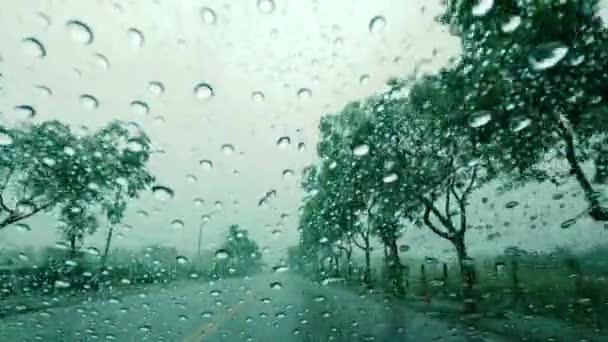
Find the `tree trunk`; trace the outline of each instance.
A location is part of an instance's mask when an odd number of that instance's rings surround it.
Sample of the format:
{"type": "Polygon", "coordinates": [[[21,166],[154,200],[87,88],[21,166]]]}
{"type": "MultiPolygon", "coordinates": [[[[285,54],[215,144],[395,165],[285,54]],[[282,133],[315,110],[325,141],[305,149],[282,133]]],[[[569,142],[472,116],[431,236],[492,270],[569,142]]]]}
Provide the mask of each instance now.
{"type": "Polygon", "coordinates": [[[371,275],[371,256],[370,245],[369,236],[366,236],[364,243],[365,243],[365,251],[364,249],[365,257],[365,270],[364,281],[368,287],[371,287],[372,276],[371,275]]]}
{"type": "Polygon", "coordinates": [[[604,208],[600,205],[598,193],[595,190],[580,166],[579,162],[577,158],[574,143],[574,139],[570,132],[564,130],[562,136],[566,144],[566,158],[570,166],[571,172],[573,173],[584,192],[585,198],[588,202],[590,206],[589,216],[598,221],[608,221],[608,208],[604,208]]]}
{"type": "Polygon", "coordinates": [[[351,278],[352,276],[352,247],[346,250],[347,266],[347,274],[348,278],[351,278]]]}
{"type": "Polygon", "coordinates": [[[389,265],[389,272],[392,289],[396,295],[401,296],[405,294],[405,289],[403,283],[403,269],[404,267],[401,262],[398,252],[398,248],[396,239],[393,235],[388,238],[388,243],[389,255],[390,259],[388,263],[389,265]]]}
{"type": "Polygon", "coordinates": [[[470,313],[476,312],[476,306],[473,289],[476,278],[474,265],[467,254],[463,235],[458,235],[451,240],[455,247],[457,252],[458,261],[460,269],[462,282],[464,305],[465,312],[470,313]]]}
{"type": "Polygon", "coordinates": [[[72,258],[76,257],[76,236],[74,235],[70,237],[70,257],[72,258]]]}
{"type": "Polygon", "coordinates": [[[113,232],[113,226],[112,224],[109,228],[108,235],[107,234],[106,244],[104,249],[104,253],[102,257],[101,263],[101,267],[102,271],[105,270],[106,266],[107,259],[109,251],[111,241],[113,232]]]}

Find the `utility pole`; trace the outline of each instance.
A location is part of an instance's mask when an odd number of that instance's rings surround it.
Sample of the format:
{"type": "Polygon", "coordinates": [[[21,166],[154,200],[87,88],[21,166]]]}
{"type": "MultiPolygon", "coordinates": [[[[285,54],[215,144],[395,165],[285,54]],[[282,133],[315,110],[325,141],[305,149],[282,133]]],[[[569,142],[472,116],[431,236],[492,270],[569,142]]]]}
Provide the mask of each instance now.
{"type": "Polygon", "coordinates": [[[208,213],[202,215],[202,221],[199,227],[198,243],[197,248],[197,262],[200,262],[201,254],[202,234],[204,225],[211,219],[211,215],[215,214],[219,210],[215,210],[208,213]]]}

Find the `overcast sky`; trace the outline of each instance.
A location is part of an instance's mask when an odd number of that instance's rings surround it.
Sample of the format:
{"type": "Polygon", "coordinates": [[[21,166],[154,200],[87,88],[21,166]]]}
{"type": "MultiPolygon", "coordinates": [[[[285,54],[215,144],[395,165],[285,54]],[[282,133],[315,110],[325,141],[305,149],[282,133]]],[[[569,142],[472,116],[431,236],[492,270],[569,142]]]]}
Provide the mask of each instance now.
{"type": "MultiPolygon", "coordinates": [[[[184,253],[194,253],[202,213],[217,211],[204,228],[204,248],[212,249],[222,240],[228,224],[240,224],[267,249],[269,258],[281,255],[287,245],[296,243],[297,209],[302,194],[298,186],[301,169],[315,159],[316,128],[320,116],[381,89],[387,77],[407,74],[417,67],[424,71],[436,70],[458,53],[458,42],[432,19],[439,11],[438,1],[368,0],[335,0],[329,1],[275,0],[273,4],[265,0],[218,1],[166,0],[147,1],[71,0],[30,0],[5,3],[0,16],[0,113],[9,118],[15,105],[32,105],[38,113],[33,120],[59,119],[73,124],[96,128],[112,119],[138,122],[150,135],[155,145],[166,152],[154,155],[150,166],[158,177],[158,183],[174,189],[175,197],[161,202],[149,192],[131,204],[126,222],[132,229],[121,228],[114,246],[135,247],[156,243],[176,246],[184,253]],[[257,204],[264,193],[275,188],[278,194],[262,209],[257,204]],[[211,97],[194,89],[204,82],[214,90],[211,97]],[[79,97],[84,94],[94,95],[98,102],[97,108],[79,97]],[[147,114],[129,104],[139,100],[149,107],[147,114]],[[212,160],[213,168],[204,170],[199,161],[212,160]],[[291,144],[278,146],[278,139],[289,136],[291,144]],[[39,47],[27,38],[34,38],[44,46],[44,58],[39,47]],[[234,154],[223,153],[223,145],[233,146],[234,154]],[[170,224],[174,219],[184,221],[184,228],[170,224]],[[70,21],[85,23],[90,32],[70,21]],[[201,207],[194,204],[196,198],[205,201],[201,207]]],[[[472,231],[472,253],[489,253],[514,244],[527,249],[543,249],[566,243],[587,246],[606,238],[602,229],[556,230],[561,218],[584,209],[580,194],[578,201],[568,201],[568,210],[533,206],[544,198],[550,198],[556,189],[545,186],[532,196],[532,188],[513,194],[522,205],[511,211],[503,209],[509,198],[497,197],[495,211],[479,206],[472,209],[473,220],[492,223],[503,236],[487,242],[488,232],[472,231]],[[548,227],[530,230],[529,213],[537,211],[548,216],[548,227]]],[[[53,217],[38,217],[30,220],[31,232],[20,232],[10,227],[0,234],[1,246],[48,245],[57,239],[53,217]]],[[[412,254],[441,256],[447,246],[425,231],[411,231],[402,240],[412,246],[412,254]]],[[[101,245],[103,236],[87,238],[86,245],[101,245]]],[[[575,194],[576,187],[559,190],[575,194]]],[[[578,225],[593,225],[583,219],[578,225]]]]}

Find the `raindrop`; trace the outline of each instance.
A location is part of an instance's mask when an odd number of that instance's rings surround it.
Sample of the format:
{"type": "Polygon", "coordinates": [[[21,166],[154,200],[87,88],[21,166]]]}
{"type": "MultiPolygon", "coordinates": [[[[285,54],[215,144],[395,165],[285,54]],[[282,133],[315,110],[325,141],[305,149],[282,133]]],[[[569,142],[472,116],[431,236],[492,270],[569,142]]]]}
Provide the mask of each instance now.
{"type": "Polygon", "coordinates": [[[287,169],[283,171],[282,174],[284,180],[290,180],[294,175],[294,171],[290,169],[287,169]]]}
{"type": "Polygon", "coordinates": [[[298,145],[298,150],[300,151],[304,151],[305,149],[305,144],[304,142],[300,142],[298,145]]]}
{"type": "Polygon", "coordinates": [[[221,291],[220,291],[216,289],[215,289],[211,291],[210,294],[211,296],[216,297],[220,296],[221,295],[221,291]]]}
{"type": "Polygon", "coordinates": [[[178,318],[180,321],[186,321],[188,318],[188,316],[184,314],[181,315],[179,315],[178,318]]]}
{"type": "Polygon", "coordinates": [[[211,318],[213,315],[214,314],[210,311],[205,311],[201,313],[202,317],[205,318],[211,318]]]}
{"type": "Polygon", "coordinates": [[[162,201],[166,201],[171,200],[174,196],[174,191],[171,189],[167,187],[163,186],[154,186],[153,188],[152,186],[152,191],[156,199],[162,201]]]}
{"type": "Polygon", "coordinates": [[[12,145],[13,141],[13,139],[10,135],[6,134],[8,133],[0,132],[0,146],[5,146],[12,145]]]}
{"type": "Polygon", "coordinates": [[[197,180],[198,180],[196,176],[191,174],[189,174],[186,176],[186,180],[187,182],[192,184],[197,182],[197,180]]]}
{"type": "Polygon", "coordinates": [[[395,182],[398,178],[398,175],[395,173],[391,173],[383,177],[383,182],[388,184],[389,183],[395,182]]]}
{"type": "Polygon", "coordinates": [[[99,256],[101,255],[100,250],[94,247],[88,247],[86,250],[87,253],[93,256],[99,256]]]}
{"type": "Polygon", "coordinates": [[[279,266],[275,266],[274,269],[275,272],[280,273],[287,272],[289,269],[289,267],[285,265],[277,265],[279,266]]]}
{"type": "Polygon", "coordinates": [[[327,243],[329,241],[327,237],[321,237],[319,240],[320,243],[327,243]]]}
{"type": "Polygon", "coordinates": [[[106,71],[109,69],[110,65],[110,64],[107,58],[103,55],[99,53],[96,53],[93,55],[95,59],[95,64],[99,67],[104,71],[106,71]]]}
{"type": "Polygon", "coordinates": [[[151,326],[147,325],[143,325],[139,327],[139,331],[143,333],[150,333],[152,329],[151,330],[151,326]]]}
{"type": "Polygon", "coordinates": [[[308,100],[312,97],[312,93],[310,89],[306,88],[302,88],[298,91],[297,95],[300,100],[304,101],[308,100]]]}
{"type": "Polygon", "coordinates": [[[362,157],[368,154],[370,149],[369,150],[369,146],[365,144],[363,144],[356,146],[353,150],[353,154],[358,157],[362,157]]]}
{"type": "Polygon", "coordinates": [[[468,122],[470,127],[475,128],[477,128],[485,125],[491,121],[492,120],[492,116],[490,112],[488,111],[478,111],[470,115],[468,122]]]}
{"type": "Polygon", "coordinates": [[[253,92],[251,96],[252,96],[252,100],[257,103],[259,103],[264,102],[265,98],[265,95],[260,91],[256,91],[254,92],[253,92]]]}
{"type": "Polygon", "coordinates": [[[513,119],[511,123],[511,128],[513,132],[518,132],[524,129],[530,125],[532,121],[528,118],[524,117],[519,117],[514,119],[513,119]]]}
{"type": "Polygon", "coordinates": [[[200,83],[195,86],[194,91],[195,97],[200,100],[205,100],[209,99],[215,95],[214,92],[213,88],[207,83],[200,83]]]}
{"type": "Polygon", "coordinates": [[[563,229],[567,229],[571,227],[572,225],[576,224],[577,220],[576,218],[571,218],[573,219],[569,219],[561,223],[560,227],[563,229]]]}
{"type": "Polygon", "coordinates": [[[188,259],[184,256],[177,256],[176,258],[176,262],[181,265],[187,264],[188,263],[188,259]]]}
{"type": "Polygon", "coordinates": [[[32,37],[29,37],[22,40],[22,47],[24,52],[29,56],[40,58],[45,57],[47,53],[45,48],[43,44],[37,39],[32,37]]]}
{"type": "Polygon", "coordinates": [[[165,90],[164,86],[161,82],[157,81],[150,81],[148,85],[148,90],[155,95],[158,95],[156,96],[163,94],[165,90]]]}
{"type": "Polygon", "coordinates": [[[132,47],[137,47],[135,48],[141,47],[144,43],[144,36],[142,32],[135,28],[132,28],[128,29],[127,34],[129,41],[132,47]]]}
{"type": "Polygon", "coordinates": [[[569,50],[567,46],[560,42],[549,42],[551,43],[542,44],[532,51],[529,57],[529,61],[531,65],[534,70],[539,71],[549,69],[557,65],[567,54],[569,50]]]}
{"type": "Polygon", "coordinates": [[[214,207],[219,210],[220,209],[222,208],[223,204],[221,201],[215,201],[214,203],[214,207]]]}
{"type": "Polygon", "coordinates": [[[204,200],[200,198],[197,198],[193,200],[193,204],[198,207],[200,207],[204,205],[204,200]]]}
{"type": "Polygon", "coordinates": [[[369,27],[369,31],[373,33],[378,33],[382,31],[383,31],[386,26],[386,19],[382,16],[375,16],[370,20],[369,27]]]}
{"type": "Polygon", "coordinates": [[[79,97],[79,101],[80,103],[85,109],[90,110],[97,109],[99,105],[99,103],[97,99],[93,96],[88,94],[84,94],[79,97]]]}
{"type": "Polygon", "coordinates": [[[20,260],[25,261],[29,261],[29,256],[28,258],[27,254],[21,252],[18,256],[20,260]]]}
{"type": "Polygon", "coordinates": [[[36,114],[36,110],[32,107],[28,105],[19,105],[14,107],[14,113],[16,118],[21,119],[29,119],[33,118],[36,114]]]}
{"type": "Polygon", "coordinates": [[[477,4],[473,6],[472,11],[473,16],[483,16],[487,14],[492,8],[494,4],[494,0],[479,0],[477,4]]]}
{"type": "Polygon", "coordinates": [[[211,170],[213,168],[213,164],[212,161],[208,160],[201,160],[199,163],[202,169],[205,170],[211,170]]]}
{"type": "Polygon", "coordinates": [[[38,92],[41,96],[45,97],[49,97],[53,94],[51,89],[43,85],[37,85],[33,87],[38,91],[38,92]]]}
{"type": "Polygon", "coordinates": [[[515,201],[511,201],[507,203],[506,202],[505,208],[510,209],[517,207],[519,204],[519,202],[515,201]]]}
{"type": "Polygon", "coordinates": [[[84,23],[80,21],[76,20],[66,22],[66,27],[72,39],[80,43],[85,44],[90,44],[93,42],[94,36],[92,31],[90,27],[84,23]]]}
{"type": "Polygon", "coordinates": [[[274,290],[279,290],[283,288],[283,287],[282,283],[278,282],[279,281],[275,281],[270,283],[270,288],[274,290]]]}
{"type": "Polygon", "coordinates": [[[291,140],[290,137],[286,136],[283,136],[278,139],[276,143],[279,148],[284,149],[291,144],[291,140]]]}
{"type": "Polygon", "coordinates": [[[15,223],[15,228],[20,232],[26,232],[31,231],[31,227],[27,224],[23,223],[17,223],[16,225],[15,223]]]}
{"type": "Polygon", "coordinates": [[[142,144],[139,142],[135,140],[129,140],[127,144],[127,150],[134,152],[139,152],[143,151],[144,148],[142,144]]]}
{"type": "Polygon", "coordinates": [[[364,75],[362,75],[359,80],[360,84],[364,85],[368,83],[370,79],[370,76],[366,74],[364,75]]]}
{"type": "Polygon", "coordinates": [[[272,13],[275,9],[275,5],[274,0],[258,0],[257,2],[257,6],[260,12],[264,14],[268,14],[272,13]]]}
{"type": "Polygon", "coordinates": [[[171,223],[172,228],[178,230],[184,228],[184,222],[182,220],[176,219],[177,220],[173,220],[171,223]]]}
{"type": "Polygon", "coordinates": [[[51,20],[47,14],[40,12],[38,12],[37,15],[43,27],[46,28],[50,26],[51,24],[51,20]]]}
{"type": "Polygon", "coordinates": [[[233,145],[229,144],[225,144],[221,146],[221,152],[225,154],[226,155],[232,155],[235,151],[235,149],[233,145]]]}
{"type": "Polygon", "coordinates": [[[142,101],[134,101],[130,103],[130,107],[132,112],[138,115],[146,115],[148,114],[150,110],[148,104],[142,101]]]}
{"type": "Polygon", "coordinates": [[[229,256],[229,252],[224,249],[220,249],[215,252],[215,258],[221,260],[227,259],[229,256]]]}
{"type": "Polygon", "coordinates": [[[56,280],[54,284],[55,288],[69,288],[71,284],[69,282],[60,280],[56,280]]]}
{"type": "Polygon", "coordinates": [[[217,24],[216,23],[216,13],[211,9],[207,7],[203,7],[200,12],[201,19],[202,19],[204,23],[211,25],[217,24]]]}
{"type": "Polygon", "coordinates": [[[520,25],[522,20],[521,21],[521,17],[517,16],[512,16],[507,22],[503,24],[501,28],[503,32],[508,33],[514,32],[520,25]]]}
{"type": "Polygon", "coordinates": [[[399,247],[399,251],[401,252],[405,252],[409,251],[410,247],[411,246],[406,245],[402,245],[400,246],[399,247]]]}

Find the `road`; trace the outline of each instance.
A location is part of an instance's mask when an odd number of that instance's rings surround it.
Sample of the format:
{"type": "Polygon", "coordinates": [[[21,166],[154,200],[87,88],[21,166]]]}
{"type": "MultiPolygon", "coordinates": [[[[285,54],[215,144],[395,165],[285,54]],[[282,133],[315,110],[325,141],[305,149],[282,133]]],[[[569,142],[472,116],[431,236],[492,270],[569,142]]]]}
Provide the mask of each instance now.
{"type": "Polygon", "coordinates": [[[75,306],[51,309],[8,317],[0,320],[0,341],[181,341],[185,342],[212,341],[304,341],[501,341],[495,336],[491,336],[419,313],[387,302],[383,303],[363,297],[344,289],[316,284],[290,273],[259,274],[249,279],[238,278],[221,280],[216,282],[187,283],[170,289],[158,289],[122,298],[113,298],[80,304],[75,306]]]}

